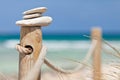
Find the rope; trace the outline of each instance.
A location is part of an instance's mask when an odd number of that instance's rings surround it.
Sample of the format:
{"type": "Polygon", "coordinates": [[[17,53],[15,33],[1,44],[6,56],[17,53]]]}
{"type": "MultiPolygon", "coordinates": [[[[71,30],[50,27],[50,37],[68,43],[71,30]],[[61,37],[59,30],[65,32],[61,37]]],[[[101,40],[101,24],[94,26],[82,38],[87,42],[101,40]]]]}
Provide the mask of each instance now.
{"type": "MultiPolygon", "coordinates": [[[[40,54],[36,63],[35,62],[35,67],[34,65],[27,77],[27,80],[34,80],[34,77],[31,75],[35,74],[35,73],[40,71],[40,68],[44,62],[48,67],[49,67],[54,70],[58,72],[59,72],[59,74],[60,79],[64,80],[64,79],[60,74],[61,73],[66,74],[72,74],[79,71],[81,69],[85,66],[86,62],[90,59],[93,54],[94,51],[97,44],[97,40],[95,38],[94,40],[93,38],[92,43],[87,54],[84,59],[81,63],[84,65],[80,66],[77,66],[75,69],[71,70],[65,70],[59,67],[54,65],[51,61],[46,58],[45,57],[46,52],[47,51],[43,50],[42,49],[40,53],[41,55],[40,54]],[[41,56],[42,54],[44,56],[41,56]],[[32,77],[29,77],[30,76],[32,77]]],[[[18,50],[21,55],[30,55],[28,54],[32,53],[33,50],[27,47],[24,47],[19,44],[17,45],[16,46],[17,51],[18,50]]],[[[114,54],[107,51],[102,47],[102,48],[105,52],[113,55],[119,58],[120,57],[120,53],[119,50],[118,50],[110,44],[104,40],[102,38],[103,43],[104,43],[114,50],[114,52],[115,50],[117,54],[114,54]]],[[[42,48],[43,49],[44,45],[42,48]]]]}
{"type": "Polygon", "coordinates": [[[27,55],[31,53],[32,53],[32,49],[28,48],[26,48],[22,46],[19,44],[17,45],[16,46],[17,51],[19,51],[19,53],[23,55],[27,55]]]}
{"type": "Polygon", "coordinates": [[[120,58],[120,55],[113,53],[109,51],[104,48],[102,48],[105,53],[112,55],[118,58],[120,58]]]}
{"type": "MultiPolygon", "coordinates": [[[[108,46],[116,52],[117,54],[112,53],[107,51],[107,50],[104,49],[106,48],[102,48],[104,52],[108,53],[119,58],[120,58],[120,51],[118,50],[107,41],[103,39],[102,38],[102,42],[108,46]]],[[[91,36],[83,35],[85,37],[92,39],[92,37],[91,36]]]]}
{"type": "MultiPolygon", "coordinates": [[[[73,72],[66,70],[64,70],[62,69],[52,64],[54,63],[50,62],[50,59],[49,61],[46,57],[44,60],[44,63],[52,69],[59,72],[68,74],[73,72]]],[[[24,55],[22,54],[27,55],[29,55],[27,54],[32,52],[27,48],[23,47],[22,46],[18,44],[17,46],[16,44],[16,48],[20,53],[20,54],[24,55]]],[[[37,63],[36,62],[36,64],[37,64],[37,63]]]]}
{"type": "Polygon", "coordinates": [[[92,57],[94,50],[97,44],[97,40],[94,39],[93,38],[92,43],[86,56],[83,61],[84,62],[86,63],[90,58],[91,57],[92,57]]]}
{"type": "Polygon", "coordinates": [[[47,51],[47,47],[45,46],[43,46],[41,50],[40,54],[36,62],[31,70],[29,71],[27,77],[26,75],[26,80],[36,80],[36,78],[41,74],[39,74],[41,70],[41,67],[44,62],[47,51]],[[34,76],[33,77],[33,75],[34,75],[34,76]]]}
{"type": "Polygon", "coordinates": [[[103,42],[111,48],[119,55],[120,55],[120,54],[119,50],[118,50],[109,43],[103,39],[103,42]]]}
{"type": "MultiPolygon", "coordinates": [[[[93,40],[90,48],[89,51],[86,56],[84,60],[82,60],[84,61],[80,63],[84,65],[80,66],[79,66],[72,70],[65,70],[59,67],[54,65],[51,61],[46,58],[44,58],[44,63],[52,69],[61,73],[68,74],[74,73],[78,71],[84,67],[86,63],[91,57],[92,55],[97,42],[97,40],[93,40]]],[[[33,53],[30,51],[33,51],[29,49],[21,46],[22,45],[17,44],[19,45],[16,45],[16,49],[20,52],[20,54],[28,55],[29,53],[33,53]]]]}
{"type": "Polygon", "coordinates": [[[6,76],[2,73],[0,71],[0,76],[4,78],[5,80],[9,80],[7,76],[6,76]]]}
{"type": "Polygon", "coordinates": [[[70,74],[74,72],[76,71],[70,70],[65,70],[59,67],[54,65],[51,61],[46,58],[45,57],[44,63],[52,69],[58,72],[66,74],[70,74]]]}

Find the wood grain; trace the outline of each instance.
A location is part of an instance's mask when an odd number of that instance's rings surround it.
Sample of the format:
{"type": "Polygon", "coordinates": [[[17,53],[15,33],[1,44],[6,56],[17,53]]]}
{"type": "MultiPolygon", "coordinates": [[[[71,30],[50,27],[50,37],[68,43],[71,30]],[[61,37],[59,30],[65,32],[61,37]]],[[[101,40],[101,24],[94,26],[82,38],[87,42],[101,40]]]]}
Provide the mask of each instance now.
{"type": "MultiPolygon", "coordinates": [[[[19,80],[26,80],[26,76],[27,76],[29,71],[31,70],[35,63],[38,58],[40,52],[42,47],[42,32],[40,28],[41,27],[21,27],[21,35],[20,39],[21,37],[20,44],[21,46],[26,47],[27,45],[27,47],[31,46],[33,48],[33,52],[31,54],[27,55],[21,55],[20,53],[20,57],[19,55],[20,58],[19,63],[19,80]]],[[[40,80],[40,75],[39,77],[38,75],[36,80],[40,80]]]]}
{"type": "Polygon", "coordinates": [[[102,47],[101,43],[102,45],[101,41],[102,39],[101,38],[102,34],[101,33],[101,29],[99,28],[93,28],[92,31],[92,35],[91,33],[93,41],[95,38],[97,40],[97,44],[93,54],[93,71],[94,69],[93,74],[93,80],[101,80],[101,45],[102,47]]]}

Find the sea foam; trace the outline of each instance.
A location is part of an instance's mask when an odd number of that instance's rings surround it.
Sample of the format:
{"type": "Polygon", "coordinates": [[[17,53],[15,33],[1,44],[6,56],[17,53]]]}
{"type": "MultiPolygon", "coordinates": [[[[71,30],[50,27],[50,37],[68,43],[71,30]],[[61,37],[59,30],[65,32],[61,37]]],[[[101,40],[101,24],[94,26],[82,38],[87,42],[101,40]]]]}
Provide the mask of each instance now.
{"type": "Polygon", "coordinates": [[[2,43],[2,46],[8,48],[15,48],[15,47],[19,42],[19,40],[15,39],[11,40],[7,40],[2,43]]]}
{"type": "MultiPolygon", "coordinates": [[[[43,40],[43,45],[48,46],[46,47],[52,50],[56,50],[67,49],[88,49],[90,47],[91,43],[91,41],[87,40],[43,40]]],[[[20,41],[16,39],[10,39],[12,40],[7,40],[1,43],[0,42],[0,47],[12,48],[16,48],[15,47],[20,41]]],[[[109,43],[114,46],[118,48],[120,45],[120,44],[117,43],[120,43],[120,41],[110,41],[109,43]]],[[[102,45],[106,48],[110,48],[108,46],[103,43],[105,45],[102,45]]]]}
{"type": "MultiPolygon", "coordinates": [[[[88,48],[90,44],[90,42],[88,41],[81,41],[83,40],[79,41],[77,41],[73,40],[75,41],[63,40],[43,40],[43,45],[47,46],[48,48],[55,49],[59,49],[72,48],[88,48]]],[[[19,43],[20,41],[16,39],[11,39],[13,40],[7,40],[1,43],[3,44],[0,46],[3,46],[7,48],[15,48],[15,45],[19,43]]]]}

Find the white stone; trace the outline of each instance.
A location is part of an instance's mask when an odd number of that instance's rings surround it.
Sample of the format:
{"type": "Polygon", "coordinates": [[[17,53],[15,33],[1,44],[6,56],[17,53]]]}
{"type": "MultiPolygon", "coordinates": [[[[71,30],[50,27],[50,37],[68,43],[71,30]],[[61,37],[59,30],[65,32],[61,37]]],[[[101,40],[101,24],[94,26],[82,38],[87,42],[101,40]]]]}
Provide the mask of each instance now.
{"type": "Polygon", "coordinates": [[[24,15],[36,13],[42,13],[46,12],[47,8],[45,7],[39,7],[37,8],[36,8],[23,12],[24,15]]]}
{"type": "Polygon", "coordinates": [[[22,26],[32,26],[30,27],[39,26],[47,26],[52,22],[52,18],[48,16],[45,16],[41,17],[32,19],[22,20],[16,22],[17,25],[22,26]]]}
{"type": "Polygon", "coordinates": [[[24,15],[23,18],[24,19],[30,19],[40,17],[43,15],[39,13],[35,13],[35,14],[24,15]]]}

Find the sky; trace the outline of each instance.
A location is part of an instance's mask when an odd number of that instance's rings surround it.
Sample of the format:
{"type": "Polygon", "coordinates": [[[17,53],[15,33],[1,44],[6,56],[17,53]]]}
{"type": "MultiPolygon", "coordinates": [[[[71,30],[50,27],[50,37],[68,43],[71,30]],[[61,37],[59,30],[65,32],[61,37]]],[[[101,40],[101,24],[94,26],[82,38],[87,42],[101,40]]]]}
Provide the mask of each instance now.
{"type": "Polygon", "coordinates": [[[90,31],[92,27],[98,27],[102,28],[103,32],[109,34],[120,34],[120,0],[1,0],[0,3],[0,33],[6,34],[15,33],[19,33],[21,28],[14,23],[18,20],[22,20],[23,15],[22,14],[24,11],[35,8],[40,7],[46,7],[49,9],[42,15],[46,16],[49,16],[53,18],[53,22],[47,27],[43,27],[42,29],[44,33],[53,34],[72,34],[88,32],[90,31]]]}

